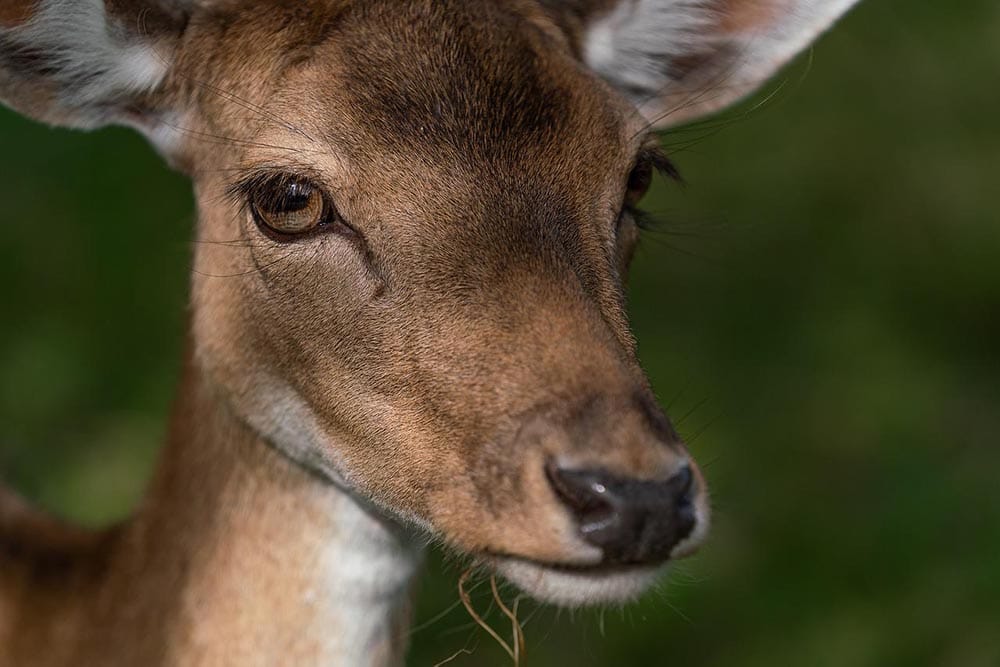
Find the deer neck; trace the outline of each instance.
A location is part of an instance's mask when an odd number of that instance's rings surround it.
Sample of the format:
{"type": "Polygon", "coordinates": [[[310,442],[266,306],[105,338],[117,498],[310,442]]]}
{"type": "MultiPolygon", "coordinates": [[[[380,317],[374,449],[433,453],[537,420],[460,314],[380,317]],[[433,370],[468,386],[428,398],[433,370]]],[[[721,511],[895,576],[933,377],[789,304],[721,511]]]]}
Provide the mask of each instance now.
{"type": "MultiPolygon", "coordinates": [[[[153,586],[169,611],[162,652],[184,664],[283,664],[390,665],[402,663],[408,627],[411,582],[420,560],[420,551],[399,526],[375,512],[341,488],[298,465],[267,444],[233,412],[190,362],[172,421],[168,446],[144,507],[123,538],[122,557],[141,568],[142,580],[131,585],[153,586]]],[[[137,592],[120,591],[119,599],[149,600],[137,592]]]]}

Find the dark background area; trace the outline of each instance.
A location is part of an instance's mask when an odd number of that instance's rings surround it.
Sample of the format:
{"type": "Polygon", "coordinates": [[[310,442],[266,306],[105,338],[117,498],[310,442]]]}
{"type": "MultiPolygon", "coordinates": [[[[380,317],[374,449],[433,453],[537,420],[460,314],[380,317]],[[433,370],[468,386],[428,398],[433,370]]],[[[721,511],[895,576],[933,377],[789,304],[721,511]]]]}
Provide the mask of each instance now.
{"type": "MultiPolygon", "coordinates": [[[[944,3],[868,0],[769,87],[771,93],[702,127],[663,135],[689,185],[659,185],[646,204],[664,223],[644,238],[631,281],[631,309],[642,356],[657,391],[710,478],[716,510],[714,534],[698,556],[678,564],[659,590],[626,608],[570,613],[524,605],[530,662],[536,665],[999,665],[1000,661],[1000,135],[1000,4],[987,0],[944,3]]],[[[177,372],[184,324],[193,204],[187,181],[167,169],[137,135],[116,129],[89,134],[50,130],[0,110],[0,304],[0,475],[45,508],[93,526],[125,517],[141,494],[157,452],[177,372]]],[[[433,553],[420,595],[410,663],[430,666],[465,646],[475,651],[451,665],[503,664],[502,655],[457,604],[457,568],[433,553]]],[[[481,586],[474,595],[484,611],[489,593],[481,586]]]]}

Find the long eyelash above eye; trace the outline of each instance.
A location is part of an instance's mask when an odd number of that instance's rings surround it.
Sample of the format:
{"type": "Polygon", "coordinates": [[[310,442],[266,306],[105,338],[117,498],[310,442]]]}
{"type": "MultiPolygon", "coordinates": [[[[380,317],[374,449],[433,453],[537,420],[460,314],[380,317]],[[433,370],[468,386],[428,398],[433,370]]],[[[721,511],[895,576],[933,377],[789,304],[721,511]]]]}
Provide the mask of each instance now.
{"type": "Polygon", "coordinates": [[[319,188],[320,178],[310,168],[275,166],[276,167],[265,166],[244,171],[225,191],[226,196],[238,203],[243,203],[256,193],[271,191],[280,191],[282,187],[291,183],[305,181],[313,184],[319,188]]]}
{"type": "Polygon", "coordinates": [[[639,160],[644,160],[650,164],[656,172],[665,178],[680,184],[684,184],[684,180],[679,170],[669,157],[658,147],[650,147],[643,150],[640,155],[639,160]]]}
{"type": "MultiPolygon", "coordinates": [[[[648,164],[661,176],[683,186],[684,180],[676,166],[658,145],[653,145],[641,150],[637,161],[644,161],[648,164]]],[[[630,216],[637,228],[644,232],[662,231],[669,224],[666,220],[652,213],[633,204],[625,207],[624,213],[630,216]]]]}
{"type": "Polygon", "coordinates": [[[289,174],[267,170],[258,170],[247,174],[235,182],[226,189],[226,195],[238,202],[243,202],[254,193],[265,189],[276,190],[285,182],[292,178],[289,174]]]}

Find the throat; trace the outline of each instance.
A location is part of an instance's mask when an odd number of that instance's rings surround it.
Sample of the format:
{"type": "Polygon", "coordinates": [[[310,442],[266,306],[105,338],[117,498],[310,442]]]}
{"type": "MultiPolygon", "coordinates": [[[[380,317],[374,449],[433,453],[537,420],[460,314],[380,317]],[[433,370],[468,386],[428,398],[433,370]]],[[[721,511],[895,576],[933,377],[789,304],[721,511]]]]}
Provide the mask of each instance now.
{"type": "Polygon", "coordinates": [[[419,547],[401,526],[374,510],[348,492],[298,465],[270,446],[232,412],[191,368],[173,417],[169,443],[147,499],[135,521],[124,533],[120,556],[131,570],[146,573],[136,585],[150,590],[117,591],[117,600],[132,599],[140,606],[153,599],[161,601],[132,611],[142,617],[150,611],[160,619],[162,642],[156,652],[177,664],[332,664],[350,666],[402,664],[408,631],[411,584],[421,559],[419,547]]]}
{"type": "Polygon", "coordinates": [[[394,529],[385,525],[384,520],[343,493],[336,514],[336,526],[316,552],[314,576],[305,578],[299,588],[303,608],[309,619],[308,625],[314,635],[314,645],[322,648],[323,664],[354,665],[400,665],[405,652],[409,628],[412,581],[420,560],[420,552],[394,529]]]}

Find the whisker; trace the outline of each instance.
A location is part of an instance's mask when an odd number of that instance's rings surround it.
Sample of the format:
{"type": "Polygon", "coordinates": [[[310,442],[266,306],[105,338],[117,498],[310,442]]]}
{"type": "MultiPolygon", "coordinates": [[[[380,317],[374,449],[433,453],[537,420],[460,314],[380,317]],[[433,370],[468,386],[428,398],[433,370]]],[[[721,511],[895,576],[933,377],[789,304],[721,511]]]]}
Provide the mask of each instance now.
{"type": "Polygon", "coordinates": [[[695,433],[687,438],[686,441],[689,446],[692,444],[713,425],[726,414],[726,410],[721,410],[695,433]]]}
{"type": "Polygon", "coordinates": [[[222,98],[246,109],[252,111],[269,120],[273,121],[313,143],[320,143],[301,128],[274,114],[268,111],[264,108],[234,94],[204,81],[200,81],[181,73],[180,75],[185,77],[194,84],[217,95],[222,98]]]}
{"type": "Polygon", "coordinates": [[[473,651],[469,649],[465,648],[461,648],[453,654],[447,658],[437,663],[435,663],[434,667],[439,667],[446,664],[451,662],[457,658],[462,655],[473,655],[473,651]]]}
{"type": "Polygon", "coordinates": [[[240,248],[255,248],[268,247],[268,244],[256,241],[250,237],[243,239],[238,239],[221,241],[205,239],[203,240],[195,239],[192,243],[203,245],[215,245],[240,248]]]}
{"type": "Polygon", "coordinates": [[[241,139],[192,129],[172,124],[166,121],[161,121],[161,124],[180,133],[200,139],[208,143],[214,143],[218,145],[239,145],[249,147],[267,148],[292,152],[312,154],[321,154],[327,151],[322,150],[304,150],[300,148],[241,139]]]}
{"type": "Polygon", "coordinates": [[[214,278],[229,278],[240,277],[261,272],[262,269],[265,269],[287,259],[292,254],[294,254],[295,250],[291,250],[272,262],[262,265],[256,265],[255,268],[243,272],[230,274],[212,274],[194,269],[193,271],[199,275],[214,278]]]}
{"type": "MultiPolygon", "coordinates": [[[[720,260],[703,255],[691,250],[670,242],[663,238],[652,235],[647,231],[647,239],[646,243],[652,243],[666,248],[679,254],[716,266],[722,266],[720,260]]],[[[643,245],[640,244],[640,251],[643,245]]]]}
{"type": "MultiPolygon", "coordinates": [[[[650,128],[674,114],[691,107],[702,101],[704,97],[710,93],[724,91],[736,86],[722,86],[721,84],[730,79],[736,72],[736,65],[742,62],[735,56],[728,67],[721,69],[718,75],[706,82],[699,84],[698,88],[690,90],[691,95],[672,107],[667,109],[662,113],[649,120],[642,129],[632,137],[648,132],[650,128]]],[[[661,95],[674,82],[669,82],[642,100],[638,106],[642,106],[652,101],[661,95]]],[[[746,51],[750,50],[748,43],[746,51]]]]}
{"type": "Polygon", "coordinates": [[[708,402],[711,399],[707,396],[693,405],[685,414],[675,421],[675,425],[679,426],[689,417],[708,402]]]}
{"type": "MultiPolygon", "coordinates": [[[[749,39],[743,47],[715,77],[699,85],[697,89],[691,89],[689,96],[684,98],[677,104],[649,120],[639,133],[646,132],[652,127],[674,114],[703,102],[713,102],[727,92],[741,89],[752,90],[770,77],[761,77],[757,79],[751,79],[730,85],[722,85],[736,74],[739,66],[747,62],[747,56],[753,45],[753,39],[749,39]],[[706,98],[707,93],[715,93],[712,97],[706,98]]],[[[767,105],[787,85],[788,79],[783,79],[777,88],[762,99],[734,115],[728,115],[721,120],[713,117],[703,121],[719,127],[726,127],[747,118],[767,105]]],[[[673,83],[668,83],[643,99],[638,106],[647,104],[663,94],[673,83]]],[[[808,75],[812,68],[813,58],[813,51],[810,47],[806,68],[797,80],[795,85],[800,85],[808,75]]],[[[671,129],[670,133],[687,131],[682,128],[677,130],[671,129]]]]}
{"type": "Polygon", "coordinates": [[[691,378],[689,377],[684,383],[681,387],[667,403],[666,406],[666,410],[670,410],[673,406],[676,401],[680,399],[691,385],[691,378]]]}
{"type": "MultiPolygon", "coordinates": [[[[409,632],[410,636],[428,628],[445,617],[459,607],[462,603],[461,599],[458,599],[443,610],[431,618],[411,628],[409,632]]],[[[481,580],[471,585],[467,590],[473,591],[485,582],[481,580]]]]}
{"type": "MultiPolygon", "coordinates": [[[[273,121],[313,143],[319,143],[302,128],[280,117],[261,106],[211,83],[196,78],[178,69],[172,69],[172,73],[202,89],[212,93],[219,97],[256,114],[265,119],[273,121]]],[[[137,20],[140,34],[149,34],[145,22],[148,11],[140,12],[137,20]]],[[[150,48],[152,53],[166,68],[170,68],[171,63],[155,48],[150,48]]]]}

